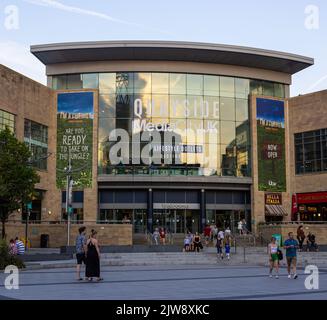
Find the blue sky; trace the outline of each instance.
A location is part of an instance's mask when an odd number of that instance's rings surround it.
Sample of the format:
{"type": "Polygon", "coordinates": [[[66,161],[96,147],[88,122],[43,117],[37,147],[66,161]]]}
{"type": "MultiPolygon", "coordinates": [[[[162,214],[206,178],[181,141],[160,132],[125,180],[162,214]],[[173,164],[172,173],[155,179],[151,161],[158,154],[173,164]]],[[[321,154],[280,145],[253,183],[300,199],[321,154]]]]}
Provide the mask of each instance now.
{"type": "Polygon", "coordinates": [[[140,0],[126,0],[122,1],[112,0],[0,0],[0,62],[39,81],[45,83],[44,66],[29,53],[29,45],[56,42],[111,40],[173,40],[206,42],[248,46],[294,53],[315,58],[315,66],[296,74],[293,78],[292,95],[302,94],[327,88],[327,0],[276,0],[272,1],[254,0],[243,1],[239,0],[166,0],[162,1],[140,0]],[[304,24],[309,15],[304,12],[308,5],[315,5],[319,10],[319,29],[309,30],[304,24]],[[6,24],[8,6],[16,6],[18,10],[19,24],[18,29],[7,29],[6,24]]]}

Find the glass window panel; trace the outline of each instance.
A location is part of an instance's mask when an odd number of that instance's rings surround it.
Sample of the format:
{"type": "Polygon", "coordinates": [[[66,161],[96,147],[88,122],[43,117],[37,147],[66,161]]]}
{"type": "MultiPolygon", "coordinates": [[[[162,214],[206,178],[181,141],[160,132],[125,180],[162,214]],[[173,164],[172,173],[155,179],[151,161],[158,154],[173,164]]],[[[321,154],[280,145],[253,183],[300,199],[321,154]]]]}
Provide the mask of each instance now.
{"type": "Polygon", "coordinates": [[[134,102],[131,102],[131,104],[132,112],[131,117],[142,119],[149,118],[151,118],[152,108],[152,99],[151,95],[143,94],[145,95],[134,95],[134,102]]]}
{"type": "Polygon", "coordinates": [[[164,94],[168,94],[169,90],[169,74],[167,73],[152,73],[152,93],[154,94],[158,94],[162,93],[164,94]]]}
{"type": "Polygon", "coordinates": [[[300,146],[295,146],[295,161],[298,162],[302,162],[303,160],[303,149],[302,145],[298,145],[300,146]]]}
{"type": "Polygon", "coordinates": [[[220,77],[220,96],[225,97],[235,97],[235,91],[234,78],[232,77],[220,77]]]}
{"type": "Polygon", "coordinates": [[[187,124],[186,119],[170,119],[170,124],[172,129],[173,127],[173,132],[181,136],[182,141],[185,145],[187,142],[187,133],[186,128],[187,124]]]}
{"type": "Polygon", "coordinates": [[[201,96],[187,96],[187,104],[186,108],[187,112],[187,117],[190,118],[198,118],[196,119],[202,118],[210,111],[204,107],[206,107],[203,102],[203,97],[201,96]]]}
{"type": "Polygon", "coordinates": [[[99,89],[100,93],[113,94],[116,92],[116,73],[100,73],[99,76],[99,89]]]}
{"type": "Polygon", "coordinates": [[[236,121],[247,121],[248,119],[248,100],[246,99],[236,99],[236,121]]]}
{"type": "Polygon", "coordinates": [[[111,118],[101,118],[100,117],[99,122],[98,139],[99,143],[107,142],[109,137],[109,135],[115,128],[115,119],[111,118]]]}
{"type": "Polygon", "coordinates": [[[169,112],[170,118],[186,118],[187,113],[186,112],[186,96],[184,95],[170,95],[170,114],[169,112]]]}
{"type": "Polygon", "coordinates": [[[137,93],[151,93],[151,73],[134,73],[134,92],[137,93]]]}
{"type": "Polygon", "coordinates": [[[118,119],[117,117],[116,122],[116,128],[119,129],[124,129],[128,133],[130,137],[132,133],[132,119],[118,119]]]}
{"type": "Polygon", "coordinates": [[[220,100],[220,119],[223,120],[231,120],[235,121],[235,99],[233,98],[229,98],[221,97],[220,100]]]}
{"type": "Polygon", "coordinates": [[[204,102],[203,100],[204,108],[204,119],[211,119],[218,120],[220,117],[220,110],[219,97],[208,96],[204,96],[204,102]]]}
{"type": "Polygon", "coordinates": [[[271,82],[264,81],[263,84],[263,94],[266,96],[274,96],[274,84],[275,83],[271,82]]]}
{"type": "Polygon", "coordinates": [[[203,75],[187,74],[187,94],[192,95],[203,95],[203,75]]]}
{"type": "Polygon", "coordinates": [[[95,74],[84,74],[82,75],[83,81],[83,88],[86,89],[98,89],[99,85],[98,80],[98,73],[93,73],[95,74]]]}
{"type": "Polygon", "coordinates": [[[220,125],[221,127],[221,143],[224,144],[234,144],[235,140],[235,122],[229,121],[221,121],[220,125]]]}
{"type": "Polygon", "coordinates": [[[323,142],[322,143],[322,156],[323,158],[327,158],[327,142],[325,141],[323,142]]]}
{"type": "Polygon", "coordinates": [[[171,73],[169,79],[170,94],[186,94],[186,75],[184,74],[179,74],[171,73]]]}
{"type": "Polygon", "coordinates": [[[220,142],[220,134],[219,121],[214,119],[212,120],[204,120],[205,139],[205,143],[212,144],[219,144],[220,142]]]}
{"type": "Polygon", "coordinates": [[[193,143],[202,144],[204,141],[203,120],[187,120],[187,142],[188,144],[193,143]]]}
{"type": "Polygon", "coordinates": [[[236,175],[239,177],[245,177],[250,175],[249,169],[248,164],[249,166],[249,150],[247,145],[244,145],[242,144],[236,147],[236,167],[237,165],[236,171],[236,175]]]}
{"type": "Polygon", "coordinates": [[[204,95],[213,96],[219,96],[219,77],[217,76],[204,75],[204,95]]]}
{"type": "Polygon", "coordinates": [[[132,73],[116,73],[116,92],[118,95],[121,94],[131,93],[131,95],[134,91],[134,74],[132,73]]]}
{"type": "Polygon", "coordinates": [[[52,86],[54,90],[62,90],[67,89],[67,76],[65,75],[61,75],[63,76],[53,76],[52,79],[52,86]]]}
{"type": "Polygon", "coordinates": [[[75,74],[71,75],[67,75],[67,89],[81,89],[83,88],[83,84],[81,75],[79,74],[75,74]]]}
{"type": "Polygon", "coordinates": [[[245,122],[236,122],[236,145],[240,147],[243,146],[245,147],[246,146],[250,143],[250,133],[249,122],[247,121],[245,122]]]}
{"type": "Polygon", "coordinates": [[[220,152],[220,146],[216,144],[205,144],[204,147],[204,157],[205,155],[204,168],[205,168],[204,173],[205,176],[220,175],[220,156],[219,158],[220,152]]]}
{"type": "Polygon", "coordinates": [[[235,176],[236,174],[236,157],[235,146],[230,144],[230,145],[221,144],[221,172],[223,176],[235,176]]]}
{"type": "Polygon", "coordinates": [[[284,98],[285,96],[285,86],[283,84],[275,83],[274,84],[274,95],[277,97],[284,98]]]}
{"type": "Polygon", "coordinates": [[[120,95],[116,95],[116,117],[119,118],[132,118],[133,116],[133,106],[134,108],[133,101],[133,95],[121,94],[120,95]]]}
{"type": "Polygon", "coordinates": [[[305,160],[311,160],[315,159],[315,151],[314,144],[312,143],[306,143],[308,144],[304,144],[304,152],[305,160]]]}
{"type": "Polygon", "coordinates": [[[235,92],[236,98],[247,99],[248,99],[249,91],[250,91],[249,84],[249,79],[235,78],[235,92]]]}
{"type": "Polygon", "coordinates": [[[115,117],[116,115],[116,106],[115,108],[116,103],[116,99],[115,95],[99,95],[99,117],[115,117]]]}
{"type": "Polygon", "coordinates": [[[254,80],[250,80],[250,93],[256,95],[263,95],[263,85],[262,81],[254,80]]]}
{"type": "Polygon", "coordinates": [[[152,95],[152,117],[168,117],[169,115],[169,96],[167,95],[154,95],[156,94],[152,95]]]}

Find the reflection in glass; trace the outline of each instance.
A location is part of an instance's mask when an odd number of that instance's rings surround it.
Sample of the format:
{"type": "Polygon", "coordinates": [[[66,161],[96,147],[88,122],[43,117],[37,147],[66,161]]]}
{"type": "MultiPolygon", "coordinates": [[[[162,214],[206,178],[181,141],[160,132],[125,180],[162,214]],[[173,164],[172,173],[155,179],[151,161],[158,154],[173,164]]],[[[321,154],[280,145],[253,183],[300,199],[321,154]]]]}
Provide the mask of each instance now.
{"type": "Polygon", "coordinates": [[[79,89],[83,88],[82,78],[80,74],[73,74],[71,75],[67,75],[67,89],[79,89]]]}
{"type": "Polygon", "coordinates": [[[170,118],[186,118],[186,96],[182,95],[170,95],[170,118]]]}
{"type": "Polygon", "coordinates": [[[227,98],[223,97],[221,98],[220,99],[220,119],[223,120],[228,120],[235,121],[235,99],[233,98],[227,98]]]}
{"type": "Polygon", "coordinates": [[[110,132],[115,129],[115,119],[111,118],[100,118],[99,120],[98,139],[99,143],[107,142],[110,132]]]}
{"type": "Polygon", "coordinates": [[[152,108],[152,102],[151,95],[149,94],[145,94],[141,95],[134,95],[134,100],[132,104],[132,113],[131,117],[142,119],[151,118],[152,108]]]}
{"type": "Polygon", "coordinates": [[[209,110],[208,119],[213,119],[218,120],[220,117],[220,110],[219,97],[209,96],[204,96],[204,105],[207,105],[209,110]]]}
{"type": "Polygon", "coordinates": [[[219,139],[220,135],[219,122],[218,120],[204,120],[204,127],[205,139],[205,143],[207,143],[214,144],[214,143],[218,144],[220,143],[219,139]]]}
{"type": "Polygon", "coordinates": [[[223,176],[235,176],[236,170],[236,163],[235,148],[234,144],[230,144],[228,145],[221,145],[221,171],[223,176]]]}
{"type": "Polygon", "coordinates": [[[99,76],[99,89],[100,93],[113,94],[116,92],[116,73],[100,73],[99,76]]]}
{"type": "Polygon", "coordinates": [[[170,119],[170,125],[174,132],[181,136],[182,141],[185,145],[187,142],[187,133],[186,129],[187,122],[186,124],[186,119],[170,119]]]}
{"type": "Polygon", "coordinates": [[[168,117],[169,115],[169,102],[168,95],[152,95],[152,117],[168,117]]]}
{"type": "Polygon", "coordinates": [[[98,89],[99,85],[98,80],[98,74],[96,73],[92,74],[84,74],[82,75],[83,83],[83,88],[86,89],[98,89]]]}
{"type": "Polygon", "coordinates": [[[211,96],[219,96],[219,76],[215,76],[205,75],[204,78],[204,95],[211,96]]]}
{"type": "Polygon", "coordinates": [[[169,84],[169,74],[167,73],[152,73],[152,93],[155,94],[160,94],[160,93],[164,94],[168,94],[169,84]]]}
{"type": "Polygon", "coordinates": [[[249,91],[250,91],[249,84],[249,79],[235,78],[235,94],[236,98],[248,99],[249,91]]]}
{"type": "Polygon", "coordinates": [[[99,117],[112,117],[110,118],[116,117],[115,106],[116,102],[115,99],[116,99],[115,95],[99,95],[99,117]]]}
{"type": "Polygon", "coordinates": [[[133,93],[134,88],[134,73],[116,73],[116,92],[118,96],[120,94],[133,93]]]}
{"type": "Polygon", "coordinates": [[[246,145],[236,146],[236,160],[237,164],[236,173],[238,177],[243,177],[250,176],[249,159],[249,150],[247,146],[246,145]]]}
{"type": "Polygon", "coordinates": [[[120,95],[116,95],[116,117],[119,118],[132,118],[133,116],[133,95],[121,94],[120,95]]]}
{"type": "Polygon", "coordinates": [[[203,95],[203,77],[202,75],[188,74],[187,75],[187,94],[190,95],[203,95]]]}
{"type": "Polygon", "coordinates": [[[63,76],[53,76],[52,79],[52,88],[55,90],[62,90],[67,89],[67,76],[65,75],[61,75],[63,76]]]}
{"type": "Polygon", "coordinates": [[[230,144],[234,142],[236,137],[235,136],[235,122],[229,121],[221,121],[221,143],[224,144],[230,144]]]}
{"type": "Polygon", "coordinates": [[[151,93],[151,73],[134,73],[134,92],[137,93],[151,93]]]}
{"type": "Polygon", "coordinates": [[[254,95],[263,95],[263,85],[262,81],[256,80],[250,80],[250,93],[254,95]]]}
{"type": "Polygon", "coordinates": [[[246,99],[236,99],[236,121],[244,121],[248,120],[248,100],[246,99]]]}
{"type": "Polygon", "coordinates": [[[235,95],[234,77],[220,77],[220,96],[225,97],[234,97],[235,95]]]}
{"type": "Polygon", "coordinates": [[[187,107],[186,105],[187,118],[197,118],[197,119],[205,117],[208,118],[209,114],[208,104],[204,105],[202,96],[187,96],[187,107]]]}
{"type": "Polygon", "coordinates": [[[272,82],[264,81],[263,84],[263,95],[268,96],[274,96],[274,83],[272,82]]]}
{"type": "Polygon", "coordinates": [[[203,144],[204,142],[204,138],[203,121],[201,120],[187,120],[187,143],[190,144],[203,144]]]}
{"type": "Polygon", "coordinates": [[[275,83],[274,84],[274,95],[277,97],[283,98],[285,97],[284,86],[283,84],[275,83]]]}
{"type": "Polygon", "coordinates": [[[176,74],[172,73],[171,72],[169,81],[170,89],[170,94],[186,94],[186,75],[184,74],[176,74]]]}

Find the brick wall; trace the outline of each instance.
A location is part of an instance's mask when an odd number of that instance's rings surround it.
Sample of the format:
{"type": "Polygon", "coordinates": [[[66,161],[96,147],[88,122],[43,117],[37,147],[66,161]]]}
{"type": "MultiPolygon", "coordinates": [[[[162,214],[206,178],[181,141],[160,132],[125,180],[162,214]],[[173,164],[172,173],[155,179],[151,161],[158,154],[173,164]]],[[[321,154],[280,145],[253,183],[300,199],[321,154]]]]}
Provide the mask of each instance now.
{"type": "MultiPolygon", "coordinates": [[[[86,225],[88,235],[92,229],[98,231],[97,237],[99,241],[100,245],[132,245],[132,224],[110,225],[89,224],[91,225],[86,225]]],[[[36,248],[40,247],[40,240],[41,234],[49,234],[49,246],[52,248],[56,248],[67,245],[67,225],[61,224],[30,224],[28,227],[28,237],[31,242],[31,246],[36,248]]],[[[20,223],[8,223],[6,226],[6,239],[9,240],[17,236],[20,238],[25,238],[25,225],[20,223]]],[[[70,244],[74,245],[76,236],[81,225],[71,225],[70,234],[70,244]]],[[[0,234],[2,228],[0,225],[0,234]]]]}

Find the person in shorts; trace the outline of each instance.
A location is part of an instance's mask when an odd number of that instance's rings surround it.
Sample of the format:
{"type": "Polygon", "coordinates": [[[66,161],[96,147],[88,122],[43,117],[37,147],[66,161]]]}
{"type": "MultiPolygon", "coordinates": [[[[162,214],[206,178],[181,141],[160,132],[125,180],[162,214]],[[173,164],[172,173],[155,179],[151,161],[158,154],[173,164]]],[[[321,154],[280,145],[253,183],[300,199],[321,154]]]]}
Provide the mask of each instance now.
{"type": "Polygon", "coordinates": [[[276,279],[280,278],[279,277],[278,272],[279,274],[279,261],[278,250],[278,246],[276,242],[276,238],[272,236],[270,244],[268,246],[268,252],[270,267],[269,277],[271,278],[273,277],[272,274],[273,269],[275,268],[276,274],[276,279]]]}
{"type": "Polygon", "coordinates": [[[187,234],[184,239],[184,251],[189,251],[190,249],[190,239],[187,234]]]}
{"type": "Polygon", "coordinates": [[[85,228],[84,226],[79,228],[79,234],[76,238],[76,255],[77,263],[76,272],[77,280],[79,281],[83,280],[80,275],[81,267],[82,263],[86,264],[86,253],[85,255],[86,249],[86,241],[87,243],[86,234],[86,226],[85,228]]]}
{"type": "Polygon", "coordinates": [[[297,279],[298,276],[296,272],[297,254],[298,242],[295,240],[292,232],[289,232],[288,236],[290,237],[284,242],[284,247],[286,250],[287,267],[288,271],[288,278],[291,279],[292,277],[292,272],[294,277],[292,278],[297,279]]]}

